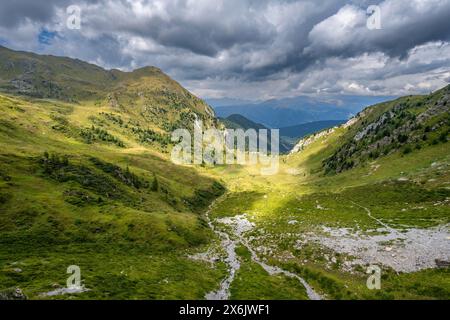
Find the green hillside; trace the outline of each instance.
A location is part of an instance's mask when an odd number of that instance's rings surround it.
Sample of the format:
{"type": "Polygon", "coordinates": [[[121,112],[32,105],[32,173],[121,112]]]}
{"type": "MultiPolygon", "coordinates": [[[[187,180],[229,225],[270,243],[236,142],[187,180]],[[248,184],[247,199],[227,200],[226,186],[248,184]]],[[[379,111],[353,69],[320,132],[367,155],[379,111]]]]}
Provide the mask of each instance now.
{"type": "Polygon", "coordinates": [[[104,108],[112,112],[126,117],[125,121],[130,120],[142,130],[153,129],[160,131],[171,132],[174,127],[182,127],[191,128],[195,117],[193,113],[209,127],[215,122],[213,110],[204,102],[193,95],[157,68],[153,67],[146,67],[129,72],[124,72],[117,70],[106,70],[102,68],[79,60],[62,57],[38,55],[31,53],[13,51],[0,46],[0,91],[9,94],[17,94],[42,99],[54,99],[79,105],[89,105],[98,108],[104,108]]]}
{"type": "Polygon", "coordinates": [[[0,76],[3,92],[0,97],[0,290],[19,286],[29,298],[46,298],[45,293],[65,286],[67,265],[80,265],[85,284],[91,291],[84,293],[83,298],[143,298],[147,299],[170,298],[203,298],[205,292],[211,290],[220,279],[221,269],[205,271],[200,263],[187,257],[211,241],[211,232],[201,214],[212,200],[224,192],[222,185],[190,168],[174,166],[169,159],[171,127],[185,126],[191,129],[196,115],[210,126],[215,120],[209,107],[156,68],[143,68],[130,73],[110,71],[76,60],[15,52],[1,48],[0,76]],[[29,87],[18,85],[17,79],[25,79],[29,87]]]}
{"type": "Polygon", "coordinates": [[[404,154],[413,153],[420,155],[419,151],[429,145],[436,145],[442,143],[447,143],[450,137],[450,85],[428,96],[411,96],[374,106],[365,110],[357,116],[357,121],[341,139],[341,144],[334,154],[323,162],[326,172],[340,172],[367,162],[399,151],[404,154]]]}

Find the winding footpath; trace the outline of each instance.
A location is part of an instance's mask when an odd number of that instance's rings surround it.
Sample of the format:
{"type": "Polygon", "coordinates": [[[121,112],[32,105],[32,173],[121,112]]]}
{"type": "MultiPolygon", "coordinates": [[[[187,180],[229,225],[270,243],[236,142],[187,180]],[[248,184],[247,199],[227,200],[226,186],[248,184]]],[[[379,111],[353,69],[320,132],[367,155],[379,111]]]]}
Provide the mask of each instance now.
{"type": "Polygon", "coordinates": [[[374,220],[384,227],[388,230],[399,235],[400,237],[404,238],[402,234],[400,232],[393,228],[388,225],[379,219],[373,216],[371,212],[368,208],[361,205],[353,201],[349,201],[353,204],[361,208],[367,212],[368,217],[374,220]]]}
{"type": "MultiPolygon", "coordinates": [[[[403,234],[399,231],[391,227],[379,219],[373,216],[371,211],[370,209],[359,204],[353,201],[351,201],[351,203],[365,210],[368,216],[369,217],[374,220],[387,229],[387,230],[396,235],[399,239],[408,240],[408,238],[403,234]]],[[[421,247],[429,249],[429,247],[419,242],[415,241],[413,241],[415,244],[421,246],[421,247]]]]}

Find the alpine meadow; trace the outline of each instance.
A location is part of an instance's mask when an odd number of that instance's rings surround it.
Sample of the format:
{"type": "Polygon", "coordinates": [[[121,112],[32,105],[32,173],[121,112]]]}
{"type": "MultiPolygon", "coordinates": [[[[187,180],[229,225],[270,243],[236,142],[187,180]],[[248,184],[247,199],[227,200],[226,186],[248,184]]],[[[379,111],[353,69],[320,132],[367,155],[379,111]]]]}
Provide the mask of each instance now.
{"type": "MultiPolygon", "coordinates": [[[[272,1],[163,1],[39,1],[23,0],[0,3],[0,300],[450,300],[450,4],[450,0],[428,1],[379,0],[370,9],[366,1],[272,1]],[[197,162],[173,161],[181,143],[197,162]],[[265,169],[276,161],[276,169],[264,174],[265,169]]],[[[213,317],[216,311],[192,305],[192,315],[213,317]]],[[[238,312],[268,314],[269,305],[245,309],[238,312]]],[[[179,314],[190,313],[187,305],[179,314]]]]}

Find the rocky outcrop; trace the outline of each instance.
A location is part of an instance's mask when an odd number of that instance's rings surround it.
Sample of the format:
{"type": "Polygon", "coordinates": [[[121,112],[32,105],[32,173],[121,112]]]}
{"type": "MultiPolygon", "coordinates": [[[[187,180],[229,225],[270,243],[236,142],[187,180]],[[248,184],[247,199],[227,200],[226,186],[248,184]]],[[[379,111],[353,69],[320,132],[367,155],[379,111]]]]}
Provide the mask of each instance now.
{"type": "Polygon", "coordinates": [[[27,297],[22,291],[20,288],[13,288],[1,291],[0,292],[0,300],[25,300],[28,298],[27,297]]]}
{"type": "Polygon", "coordinates": [[[306,148],[309,145],[313,143],[321,138],[331,135],[335,131],[337,127],[329,129],[317,133],[310,136],[299,141],[297,144],[290,153],[290,154],[294,154],[299,152],[306,148]]]}

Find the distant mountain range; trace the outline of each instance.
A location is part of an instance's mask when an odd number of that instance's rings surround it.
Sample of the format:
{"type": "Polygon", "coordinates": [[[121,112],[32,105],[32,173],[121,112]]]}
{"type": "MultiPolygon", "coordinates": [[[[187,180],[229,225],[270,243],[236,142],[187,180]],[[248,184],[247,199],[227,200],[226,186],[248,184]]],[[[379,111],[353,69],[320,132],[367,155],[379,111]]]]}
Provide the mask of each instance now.
{"type": "Polygon", "coordinates": [[[267,127],[261,124],[257,123],[254,122],[243,116],[239,114],[234,114],[232,115],[231,115],[226,118],[222,118],[220,119],[225,126],[229,129],[245,129],[243,130],[253,129],[257,130],[262,129],[268,129],[267,127]]]}
{"type": "MultiPolygon", "coordinates": [[[[288,127],[280,128],[280,152],[283,153],[289,152],[295,145],[299,139],[319,131],[341,125],[347,121],[345,120],[330,120],[326,121],[320,121],[307,123],[288,127]]],[[[242,129],[244,130],[253,129],[257,130],[262,129],[272,130],[261,124],[256,123],[239,114],[234,114],[219,120],[224,124],[226,128],[233,129],[242,129]]]]}
{"type": "Polygon", "coordinates": [[[271,128],[280,128],[312,122],[328,120],[341,120],[348,119],[359,112],[366,107],[378,103],[392,99],[392,97],[374,97],[352,96],[345,96],[338,99],[322,100],[309,97],[299,96],[301,97],[290,98],[253,103],[236,104],[238,102],[228,105],[224,105],[228,100],[206,100],[214,108],[218,117],[225,118],[234,114],[239,114],[257,123],[260,123],[271,128]]]}
{"type": "Polygon", "coordinates": [[[345,120],[327,120],[323,121],[310,122],[303,124],[292,126],[280,128],[280,135],[284,137],[295,138],[301,138],[310,134],[326,129],[341,125],[347,121],[345,120]]]}
{"type": "MultiPolygon", "coordinates": [[[[240,129],[247,130],[252,129],[259,130],[264,129],[268,130],[267,142],[268,144],[268,150],[272,150],[271,145],[271,140],[270,136],[271,134],[270,129],[263,125],[252,121],[241,115],[237,114],[233,114],[225,118],[219,118],[220,122],[228,129],[240,129]]],[[[279,153],[286,153],[290,151],[295,146],[296,140],[294,142],[289,139],[285,139],[282,137],[280,137],[279,146],[279,153]]]]}

